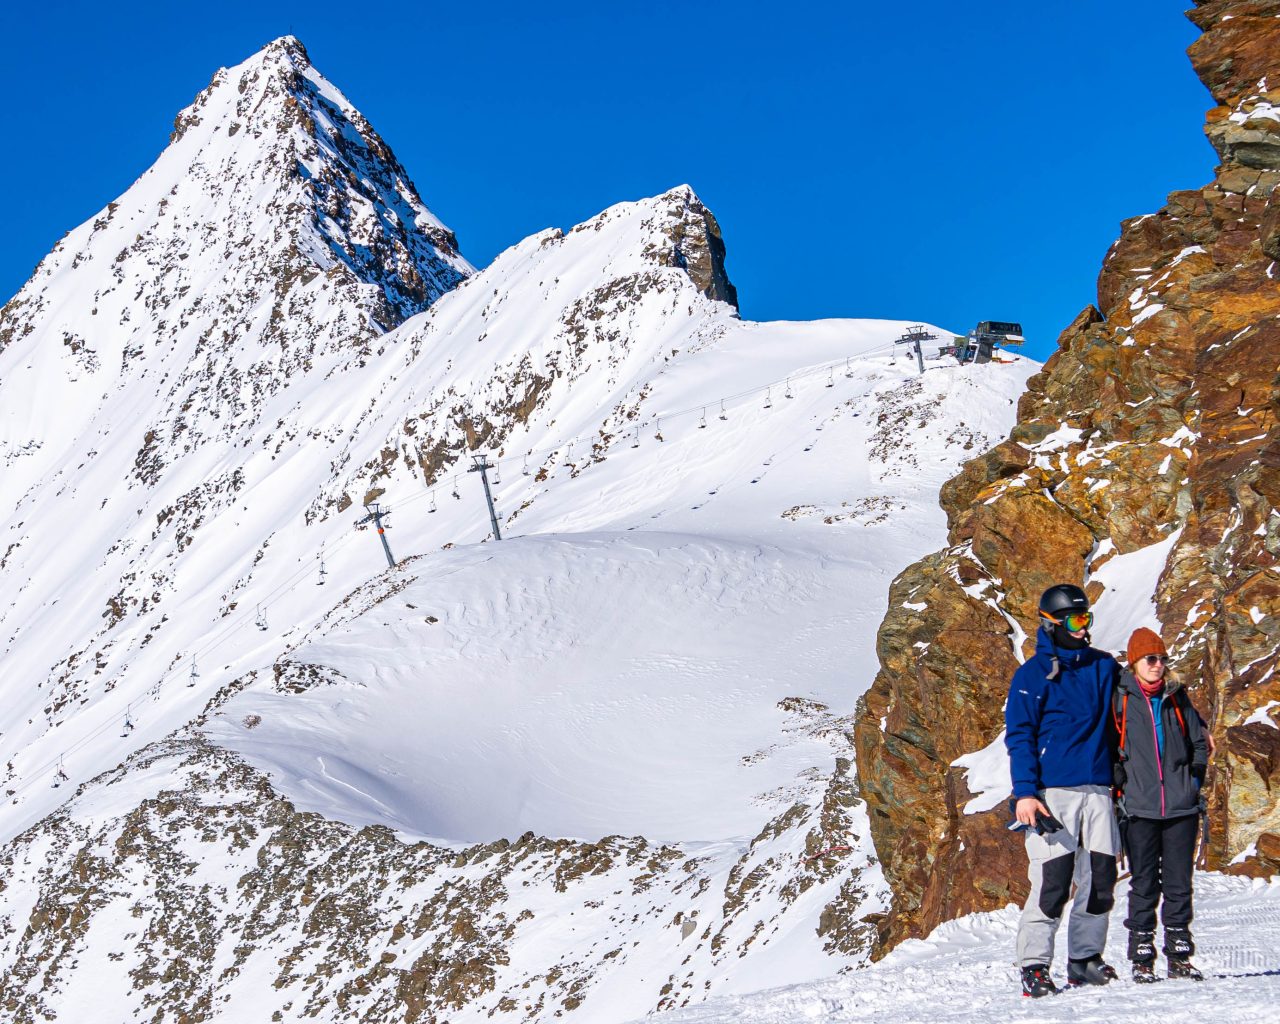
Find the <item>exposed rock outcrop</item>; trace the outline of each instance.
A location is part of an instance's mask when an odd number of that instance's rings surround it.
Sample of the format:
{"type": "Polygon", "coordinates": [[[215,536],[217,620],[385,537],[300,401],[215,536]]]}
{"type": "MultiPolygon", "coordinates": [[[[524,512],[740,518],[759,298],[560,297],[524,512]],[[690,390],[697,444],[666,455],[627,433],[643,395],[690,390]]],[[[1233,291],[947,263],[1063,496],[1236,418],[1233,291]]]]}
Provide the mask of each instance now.
{"type": "MultiPolygon", "coordinates": [[[[875,931],[863,917],[877,905],[866,897],[878,884],[864,857],[843,856],[831,846],[866,828],[852,787],[850,758],[841,757],[831,777],[779,815],[739,851],[700,851],[614,835],[591,842],[534,836],[462,846],[404,842],[383,826],[357,828],[298,810],[261,775],[233,755],[190,735],[155,744],[83,788],[69,807],[0,849],[0,954],[7,966],[0,984],[0,1016],[17,1024],[54,1020],[59,1004],[96,983],[80,959],[106,951],[121,980],[115,1009],[156,1020],[196,1021],[240,1013],[253,1020],[311,1019],[377,1022],[551,1018],[595,1000],[628,1017],[698,1001],[731,964],[765,950],[781,928],[813,926],[809,915],[830,900],[818,926],[824,950],[837,955],[865,955],[875,931]]],[[[796,699],[785,707],[797,725],[844,748],[847,726],[810,701],[796,699]]]]}
{"type": "MultiPolygon", "coordinates": [[[[1280,81],[1280,2],[1212,0],[1189,13],[1205,34],[1189,51],[1196,70],[1220,105],[1208,113],[1206,131],[1222,160],[1214,181],[1201,189],[1173,193],[1162,211],[1127,221],[1101,269],[1097,308],[1089,307],[1061,334],[1056,354],[1030,382],[1009,440],[969,464],[942,492],[950,528],[950,547],[912,566],[896,580],[879,637],[881,671],[861,706],[856,733],[859,778],[896,905],[881,927],[882,949],[961,913],[1000,906],[1026,893],[1021,845],[1004,834],[1005,808],[965,816],[966,778],[951,762],[997,739],[1009,676],[1029,648],[1038,594],[1054,581],[1084,582],[1096,601],[1108,591],[1098,574],[1111,560],[1145,550],[1163,569],[1149,584],[1165,640],[1218,741],[1210,776],[1210,866],[1267,875],[1280,869],[1280,727],[1280,682],[1275,679],[1280,607],[1280,462],[1277,378],[1280,361],[1280,282],[1276,280],[1280,219],[1272,194],[1280,180],[1280,94],[1268,85],[1280,81]]],[[[1111,567],[1124,578],[1139,572],[1139,558],[1111,567]]],[[[1100,607],[1119,617],[1129,611],[1104,600],[1100,607]]]]}

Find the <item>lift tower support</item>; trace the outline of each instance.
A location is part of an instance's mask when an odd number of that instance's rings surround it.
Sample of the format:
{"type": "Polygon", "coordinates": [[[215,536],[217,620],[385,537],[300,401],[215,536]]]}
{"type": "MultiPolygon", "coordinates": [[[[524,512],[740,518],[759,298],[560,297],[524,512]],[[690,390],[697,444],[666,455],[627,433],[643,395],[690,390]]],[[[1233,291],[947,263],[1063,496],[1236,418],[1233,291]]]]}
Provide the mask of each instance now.
{"type": "Polygon", "coordinates": [[[495,540],[499,541],[502,539],[489,483],[487,476],[487,471],[490,466],[485,455],[473,456],[474,465],[467,472],[480,472],[491,521],[492,530],[495,540]]]}
{"type": "Polygon", "coordinates": [[[377,502],[365,506],[369,511],[367,515],[355,523],[356,527],[363,529],[371,522],[375,524],[386,558],[389,567],[394,568],[396,564],[386,538],[383,520],[391,514],[391,510],[380,510],[377,502]]]}
{"type": "Polygon", "coordinates": [[[895,344],[901,344],[909,346],[909,351],[913,351],[917,359],[920,375],[924,374],[924,368],[922,352],[922,342],[934,340],[938,337],[926,329],[921,323],[907,330],[900,338],[896,339],[895,344]]]}

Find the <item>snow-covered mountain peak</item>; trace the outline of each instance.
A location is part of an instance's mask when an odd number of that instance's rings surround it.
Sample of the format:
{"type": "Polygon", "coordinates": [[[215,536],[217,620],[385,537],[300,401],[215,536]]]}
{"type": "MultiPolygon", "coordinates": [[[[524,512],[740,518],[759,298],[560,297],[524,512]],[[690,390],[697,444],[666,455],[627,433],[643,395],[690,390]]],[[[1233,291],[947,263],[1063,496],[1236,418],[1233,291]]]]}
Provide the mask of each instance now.
{"type": "Polygon", "coordinates": [[[599,232],[609,225],[628,225],[641,244],[636,253],[652,265],[677,268],[685,271],[700,292],[708,298],[737,306],[737,294],[725,267],[726,251],[719,226],[714,216],[689,185],[683,184],[654,197],[616,205],[573,228],[573,232],[599,232]]]}
{"type": "MultiPolygon", "coordinates": [[[[202,319],[205,327],[227,327],[222,318],[196,315],[228,296],[227,309],[267,302],[276,322],[284,315],[288,298],[299,298],[320,273],[361,308],[362,325],[346,335],[383,332],[424,309],[474,270],[458,251],[456,237],[426,208],[407,173],[367,120],[310,63],[300,42],[283,36],[238,66],[218,70],[209,86],[177,116],[170,145],[127,192],[64,238],[0,315],[0,350],[31,333],[42,311],[54,309],[67,345],[70,377],[128,358],[129,345],[103,354],[96,342],[103,333],[122,335],[113,326],[129,323],[138,304],[173,314],[156,325],[156,333],[173,342],[184,321],[202,319]]],[[[270,334],[258,328],[240,327],[231,333],[270,334]]]]}
{"type": "MultiPolygon", "coordinates": [[[[455,236],[427,209],[408,175],[384,141],[341,92],[312,66],[304,46],[293,36],[283,36],[235,67],[219,70],[206,90],[176,118],[172,141],[181,154],[189,147],[177,145],[191,138],[200,154],[212,150],[223,160],[222,171],[237,170],[261,187],[285,191],[287,198],[265,204],[303,236],[298,245],[327,270],[335,260],[382,290],[387,307],[378,320],[386,328],[425,308],[473,269],[459,253],[455,236]]],[[[260,193],[252,197],[259,205],[264,198],[260,193]]]]}

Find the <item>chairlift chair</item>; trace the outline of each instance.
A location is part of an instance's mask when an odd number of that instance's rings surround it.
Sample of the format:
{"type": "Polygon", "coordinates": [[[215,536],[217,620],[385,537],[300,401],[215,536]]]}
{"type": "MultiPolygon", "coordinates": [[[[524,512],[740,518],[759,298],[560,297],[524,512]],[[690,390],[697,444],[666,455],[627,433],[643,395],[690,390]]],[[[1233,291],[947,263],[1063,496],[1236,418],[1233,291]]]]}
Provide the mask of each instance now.
{"type": "Polygon", "coordinates": [[[432,514],[437,511],[436,496],[434,488],[431,492],[431,505],[428,510],[428,514],[432,514]]]}
{"type": "Polygon", "coordinates": [[[720,404],[720,410],[718,418],[723,421],[727,421],[728,418],[726,413],[724,400],[722,400],[720,404]]]}
{"type": "Polygon", "coordinates": [[[256,605],[257,615],[255,622],[255,624],[260,631],[267,631],[269,627],[267,622],[261,611],[260,605],[256,605]]]}
{"type": "Polygon", "coordinates": [[[767,389],[766,400],[763,407],[765,409],[769,409],[772,407],[771,398],[771,387],[767,389]]]}
{"type": "Polygon", "coordinates": [[[705,412],[705,407],[704,407],[700,416],[699,429],[706,429],[707,426],[705,412]]]}
{"type": "Polygon", "coordinates": [[[794,398],[791,388],[789,378],[788,378],[786,383],[786,387],[785,396],[788,400],[794,398]]]}

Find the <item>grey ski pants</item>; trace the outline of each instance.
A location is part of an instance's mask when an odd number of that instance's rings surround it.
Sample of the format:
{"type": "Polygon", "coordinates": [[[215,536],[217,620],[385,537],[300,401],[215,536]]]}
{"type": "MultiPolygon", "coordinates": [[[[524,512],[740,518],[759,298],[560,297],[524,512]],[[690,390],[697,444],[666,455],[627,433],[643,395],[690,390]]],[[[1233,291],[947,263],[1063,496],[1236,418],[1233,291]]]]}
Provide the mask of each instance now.
{"type": "Polygon", "coordinates": [[[1039,797],[1064,827],[1058,832],[1038,835],[1028,830],[1026,840],[1031,889],[1020,920],[1017,941],[1018,965],[1052,964],[1057,927],[1067,903],[1071,902],[1068,936],[1068,958],[1085,959],[1101,953],[1105,944],[1117,873],[1116,859],[1120,846],[1111,793],[1107,786],[1088,785],[1046,789],[1039,797]]]}

